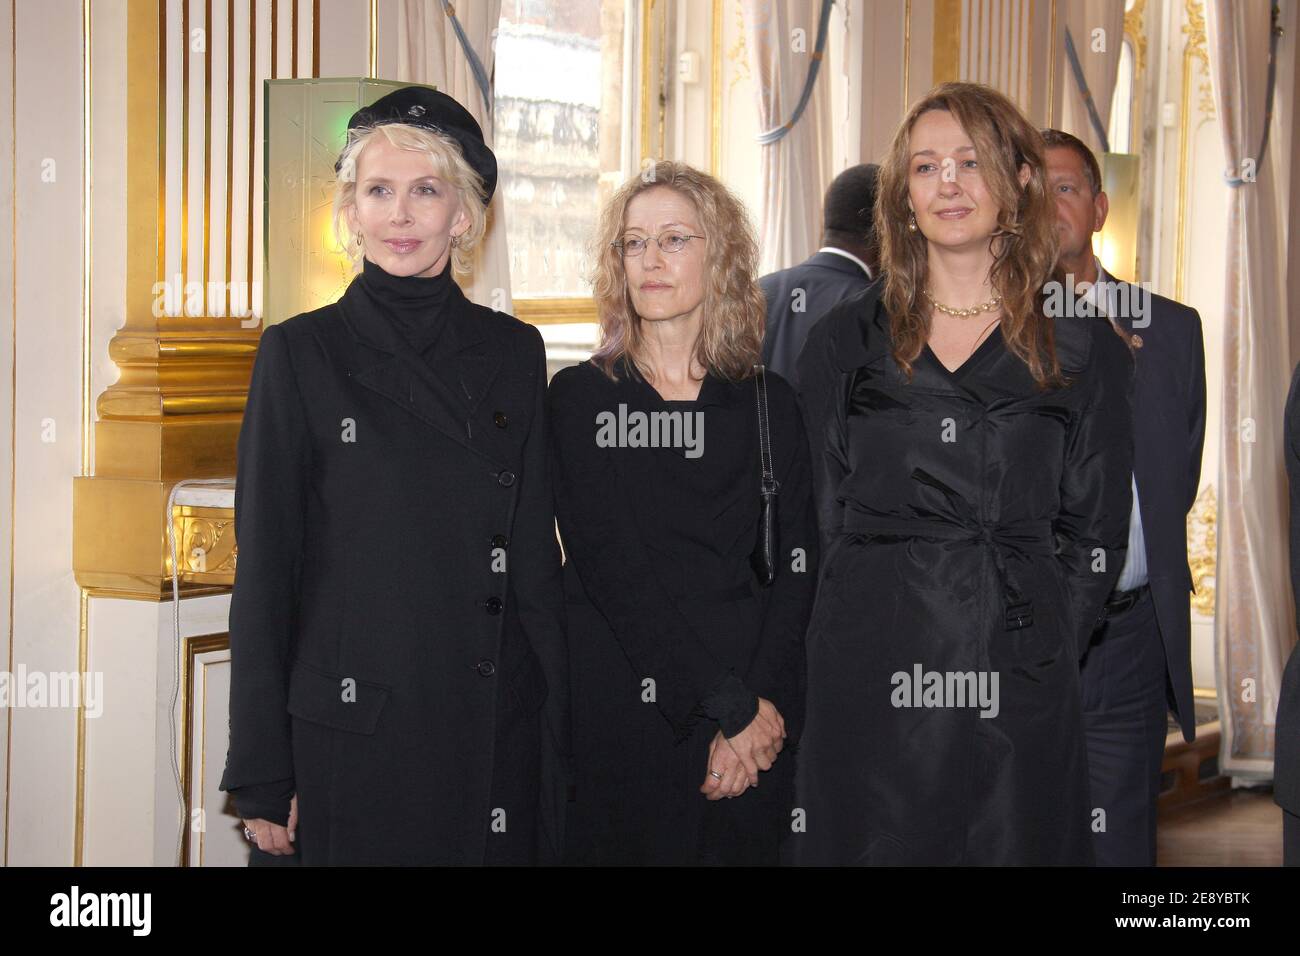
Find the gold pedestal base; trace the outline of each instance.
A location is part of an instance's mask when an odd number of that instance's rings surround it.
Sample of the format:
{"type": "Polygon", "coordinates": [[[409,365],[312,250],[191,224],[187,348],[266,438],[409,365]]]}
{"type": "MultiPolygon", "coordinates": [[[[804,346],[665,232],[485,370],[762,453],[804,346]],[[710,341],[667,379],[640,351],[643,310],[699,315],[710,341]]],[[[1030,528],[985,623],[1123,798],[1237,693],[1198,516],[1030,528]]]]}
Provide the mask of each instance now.
{"type": "MultiPolygon", "coordinates": [[[[110,409],[123,407],[123,392],[137,390],[120,382],[100,398],[101,419],[95,425],[95,476],[74,478],[73,568],[78,584],[94,595],[157,601],[171,599],[171,561],[167,535],[167,502],[173,486],[182,480],[234,476],[237,442],[255,338],[240,343],[242,354],[228,362],[225,374],[234,387],[215,387],[206,382],[186,392],[157,389],[154,394],[160,418],[113,416],[110,409]]],[[[233,586],[235,558],[233,508],[176,507],[173,514],[182,594],[186,596],[219,592],[233,586]]]]}
{"type": "MultiPolygon", "coordinates": [[[[74,478],[73,492],[74,514],[73,567],[78,584],[94,595],[157,601],[171,599],[171,559],[166,526],[166,507],[174,482],[102,477],[74,478]]],[[[172,516],[180,575],[180,590],[184,597],[221,592],[233,586],[236,556],[232,508],[206,508],[176,505],[172,516]]]]}

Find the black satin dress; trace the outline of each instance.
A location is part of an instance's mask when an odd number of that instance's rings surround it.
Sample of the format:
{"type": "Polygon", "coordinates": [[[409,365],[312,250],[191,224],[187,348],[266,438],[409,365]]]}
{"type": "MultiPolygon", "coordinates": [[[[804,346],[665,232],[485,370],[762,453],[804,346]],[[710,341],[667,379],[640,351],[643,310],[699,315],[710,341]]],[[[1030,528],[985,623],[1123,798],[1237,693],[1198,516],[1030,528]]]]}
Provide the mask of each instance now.
{"type": "Polygon", "coordinates": [[[1090,864],[1088,784],[1077,663],[1123,563],[1130,513],[1132,360],[1126,345],[1101,319],[1055,319],[1056,350],[1070,385],[1040,392],[1023,362],[1008,350],[998,327],[954,373],[925,348],[909,384],[890,353],[888,318],[875,287],[834,309],[814,331],[801,360],[801,401],[809,432],[824,552],[817,599],[807,636],[808,700],[796,790],[805,828],[792,843],[799,864],[1090,864]],[[988,697],[977,699],[981,676],[988,697]]]}

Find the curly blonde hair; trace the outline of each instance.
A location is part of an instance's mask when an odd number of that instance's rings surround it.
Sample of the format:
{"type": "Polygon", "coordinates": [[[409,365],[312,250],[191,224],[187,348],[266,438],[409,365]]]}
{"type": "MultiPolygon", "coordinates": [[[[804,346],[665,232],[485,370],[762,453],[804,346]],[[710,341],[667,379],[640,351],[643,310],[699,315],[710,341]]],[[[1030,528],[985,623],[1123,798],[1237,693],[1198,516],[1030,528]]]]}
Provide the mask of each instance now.
{"type": "Polygon", "coordinates": [[[985,185],[1000,208],[992,244],[995,259],[988,278],[1003,300],[1002,334],[1008,349],[1025,363],[1039,387],[1064,384],[1055,349],[1052,321],[1044,315],[1043,285],[1055,276],[1058,250],[1057,211],[1047,183],[1042,136],[1009,99],[993,88],[975,83],[947,82],[934,88],[911,108],[897,130],[881,169],[874,222],[881,249],[881,266],[885,276],[883,302],[890,318],[893,355],[907,375],[929,338],[930,322],[921,297],[928,280],[927,240],[921,230],[909,230],[908,186],[911,130],[922,115],[935,109],[949,112],[971,139],[985,185]],[[1027,164],[1031,173],[1023,188],[1019,181],[1020,165],[1027,164]]]}
{"type": "Polygon", "coordinates": [[[376,135],[383,134],[395,147],[424,153],[430,161],[434,174],[453,188],[459,197],[460,206],[470,221],[469,226],[451,248],[451,264],[455,272],[465,274],[472,272],[473,252],[487,229],[486,195],[482,177],[469,165],[455,140],[443,134],[407,124],[390,123],[372,127],[357,127],[349,132],[349,138],[339,157],[340,164],[333,206],[333,227],[335,236],[356,269],[363,253],[347,221],[346,209],[355,203],[357,167],[361,153],[376,135]]]}
{"type": "Polygon", "coordinates": [[[640,317],[635,313],[628,290],[622,257],[612,244],[623,235],[628,204],[638,195],[652,188],[667,187],[693,203],[705,239],[707,272],[700,334],[696,344],[696,360],[707,370],[731,382],[740,381],[753,375],[753,365],[760,360],[765,321],[765,299],[757,284],[758,242],[743,204],[719,180],[682,162],[662,161],[626,182],[616,191],[602,211],[592,250],[592,287],[600,324],[600,342],[591,360],[611,378],[617,381],[616,364],[623,356],[643,379],[649,377],[640,317]]]}

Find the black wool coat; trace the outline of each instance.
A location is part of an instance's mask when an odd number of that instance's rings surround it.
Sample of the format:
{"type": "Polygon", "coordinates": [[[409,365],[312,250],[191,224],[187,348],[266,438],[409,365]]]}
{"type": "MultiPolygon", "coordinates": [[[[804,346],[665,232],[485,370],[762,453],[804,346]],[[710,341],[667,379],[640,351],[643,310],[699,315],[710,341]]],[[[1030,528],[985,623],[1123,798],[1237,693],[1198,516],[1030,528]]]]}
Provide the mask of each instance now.
{"type": "Polygon", "coordinates": [[[239,563],[230,612],[232,671],[229,754],[221,788],[232,791],[241,815],[283,820],[293,791],[300,802],[297,847],[302,864],[465,864],[548,861],[561,847],[568,723],[563,593],[551,495],[544,403],[546,383],[544,345],[536,328],[470,302],[454,286],[440,320],[447,324],[423,356],[371,304],[357,278],[339,302],[266,328],[261,339],[239,442],[236,511],[239,563]]]}

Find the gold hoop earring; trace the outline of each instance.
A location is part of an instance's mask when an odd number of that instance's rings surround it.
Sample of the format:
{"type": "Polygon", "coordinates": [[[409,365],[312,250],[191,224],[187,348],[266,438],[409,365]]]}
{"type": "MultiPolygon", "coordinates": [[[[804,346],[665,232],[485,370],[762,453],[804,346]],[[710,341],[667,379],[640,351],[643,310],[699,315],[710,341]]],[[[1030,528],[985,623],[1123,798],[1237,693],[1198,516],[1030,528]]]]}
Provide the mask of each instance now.
{"type": "Polygon", "coordinates": [[[357,246],[361,246],[363,243],[363,236],[358,233],[355,238],[355,242],[357,246]]]}

